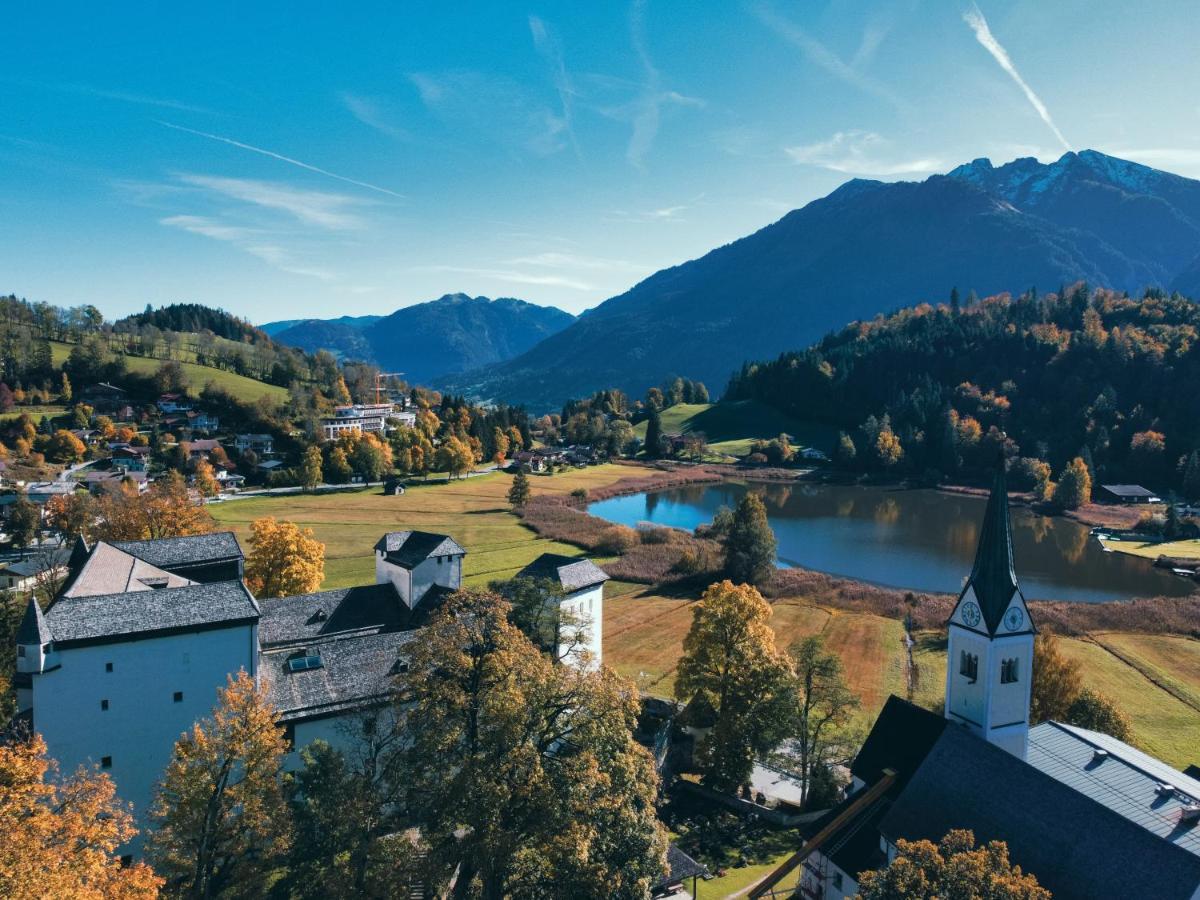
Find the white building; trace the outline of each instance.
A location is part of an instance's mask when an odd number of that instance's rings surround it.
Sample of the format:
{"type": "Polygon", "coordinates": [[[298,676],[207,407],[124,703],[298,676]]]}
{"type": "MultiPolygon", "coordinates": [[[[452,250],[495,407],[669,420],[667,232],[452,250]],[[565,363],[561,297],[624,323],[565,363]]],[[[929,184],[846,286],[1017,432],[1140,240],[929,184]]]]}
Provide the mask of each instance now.
{"type": "Polygon", "coordinates": [[[388,532],[374,545],[376,584],[390,583],[410,610],[415,609],[433,587],[453,592],[462,585],[462,562],[466,551],[449,536],[420,531],[388,532]]]}
{"type": "Polygon", "coordinates": [[[334,440],[345,433],[378,433],[387,431],[387,420],[398,416],[390,402],[379,404],[358,404],[336,407],[333,416],[322,419],[321,427],[324,440],[334,440]]]}
{"type": "Polygon", "coordinates": [[[804,846],[774,873],[747,893],[750,900],[765,896],[798,867],[803,867],[797,896],[814,900],[842,900],[856,895],[860,873],[885,867],[896,857],[898,840],[939,840],[951,829],[971,829],[979,843],[1006,841],[1012,862],[1031,874],[1059,900],[1144,897],[1159,900],[1200,900],[1200,781],[1110,736],[1049,720],[1030,729],[1029,706],[1034,627],[1015,577],[1004,471],[1000,467],[989,499],[975,564],[950,618],[945,713],[941,716],[893,696],[887,702],[850,769],[853,779],[845,799],[807,828],[804,846]]]}
{"type": "Polygon", "coordinates": [[[602,663],[603,597],[604,584],[610,577],[589,559],[545,553],[520,572],[518,576],[551,582],[554,590],[547,600],[558,604],[559,614],[556,658],[560,661],[597,670],[602,663]]]}

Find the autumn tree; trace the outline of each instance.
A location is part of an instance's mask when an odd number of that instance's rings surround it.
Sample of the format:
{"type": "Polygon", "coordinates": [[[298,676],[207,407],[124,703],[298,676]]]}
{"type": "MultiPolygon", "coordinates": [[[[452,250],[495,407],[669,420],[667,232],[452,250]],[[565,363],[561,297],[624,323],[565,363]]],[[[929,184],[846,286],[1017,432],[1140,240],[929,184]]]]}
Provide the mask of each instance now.
{"type": "Polygon", "coordinates": [[[508,502],[514,509],[524,507],[531,495],[531,489],[529,480],[523,469],[518,469],[514,477],[507,495],[508,502]]]}
{"type": "Polygon", "coordinates": [[[462,475],[471,470],[475,461],[475,456],[473,450],[467,442],[455,436],[450,436],[441,443],[436,452],[437,470],[446,472],[450,478],[462,475]]]}
{"type": "Polygon", "coordinates": [[[631,737],[639,707],[636,688],[607,668],[593,673],[551,663],[509,620],[509,605],[493,594],[461,592],[448,599],[412,648],[407,669],[398,676],[397,726],[409,739],[395,772],[405,805],[428,843],[431,861],[445,873],[457,872],[452,898],[544,896],[551,877],[555,895],[582,898],[643,898],[665,870],[666,835],[655,813],[657,782],[652,756],[631,737]]]}
{"type": "Polygon", "coordinates": [[[330,481],[335,484],[342,484],[349,481],[353,473],[346,451],[341,446],[334,446],[329,452],[329,463],[327,469],[327,474],[330,481]]]}
{"type": "Polygon", "coordinates": [[[201,458],[196,461],[193,474],[193,483],[196,490],[204,497],[213,497],[219,495],[220,485],[216,478],[212,464],[207,459],[201,458]]]}
{"type": "Polygon", "coordinates": [[[306,491],[311,491],[321,484],[323,479],[321,450],[315,445],[310,445],[305,452],[301,467],[301,484],[306,491]]]}
{"type": "Polygon", "coordinates": [[[162,880],[143,862],[124,867],[118,858],[119,847],[137,835],[131,812],[116,796],[115,787],[108,775],[80,768],[73,776],[60,777],[55,763],[47,757],[45,741],[37,734],[29,738],[0,742],[0,882],[0,896],[14,900],[41,900],[48,897],[128,900],[157,897],[162,880]]]}
{"type": "Polygon", "coordinates": [[[756,758],[773,750],[784,734],[788,704],[790,669],[786,657],[776,649],[774,635],[769,623],[772,609],[755,588],[726,581],[710,586],[693,609],[693,621],[683,643],[683,654],[677,667],[675,698],[688,705],[687,717],[702,727],[712,726],[696,750],[706,783],[721,790],[733,790],[748,782],[756,758]]]}
{"type": "Polygon", "coordinates": [[[1063,470],[1053,491],[1053,502],[1062,509],[1077,509],[1091,501],[1092,485],[1086,464],[1081,457],[1076,457],[1063,470]]]}
{"type": "Polygon", "coordinates": [[[47,440],[45,447],[45,456],[52,462],[68,464],[80,462],[84,457],[87,449],[84,443],[72,433],[64,429],[59,429],[47,440]]]}
{"type": "Polygon", "coordinates": [[[245,582],[256,598],[282,597],[310,593],[317,590],[324,579],[325,545],[316,540],[311,529],[301,528],[290,521],[278,521],[273,517],[263,517],[251,523],[250,551],[245,562],[245,582]]]}
{"type": "Polygon", "coordinates": [[[897,856],[885,869],[862,872],[859,881],[859,900],[972,900],[976,898],[994,898],[998,900],[1050,900],[1051,893],[1039,885],[1035,876],[1024,872],[1010,861],[1006,843],[994,841],[976,848],[974,834],[968,830],[952,830],[937,844],[927,840],[913,841],[897,840],[897,856]]]}
{"type": "Polygon", "coordinates": [[[211,715],[200,721],[177,742],[151,808],[153,827],[146,851],[156,871],[167,879],[169,889],[181,896],[205,900],[218,895],[261,896],[264,876],[289,847],[290,820],[282,783],[282,767],[287,750],[281,729],[276,724],[277,714],[250,676],[241,671],[218,691],[218,702],[211,715]]]}
{"type": "Polygon", "coordinates": [[[860,745],[847,731],[860,702],[846,683],[840,657],[826,649],[822,635],[814,635],[802,639],[790,648],[792,672],[788,730],[790,738],[787,753],[799,777],[801,788],[801,804],[806,805],[812,795],[814,782],[819,781],[832,765],[847,762],[860,745]]]}
{"type": "Polygon", "coordinates": [[[1059,640],[1053,633],[1043,630],[1035,637],[1030,708],[1030,721],[1035,724],[1047,720],[1065,720],[1070,705],[1081,690],[1082,680],[1079,663],[1066,657],[1062,652],[1059,640]]]}
{"type": "Polygon", "coordinates": [[[494,449],[493,460],[497,465],[503,465],[508,455],[510,443],[508,435],[506,431],[497,426],[493,428],[493,445],[494,449]]]}
{"type": "Polygon", "coordinates": [[[1111,699],[1089,688],[1083,688],[1075,697],[1068,708],[1064,720],[1069,724],[1083,728],[1104,733],[1126,742],[1133,741],[1132,726],[1128,717],[1111,699]]]}
{"type": "Polygon", "coordinates": [[[41,513],[37,506],[30,501],[22,494],[12,506],[8,517],[7,530],[13,545],[19,548],[26,548],[36,541],[41,525],[41,513]]]}
{"type": "Polygon", "coordinates": [[[735,510],[725,541],[726,561],[726,570],[732,581],[753,584],[762,584],[769,580],[775,570],[777,542],[768,520],[765,506],[758,494],[748,493],[740,500],[735,510]]]}
{"type": "Polygon", "coordinates": [[[902,460],[904,453],[899,437],[893,432],[890,426],[884,425],[879,431],[876,437],[874,447],[877,459],[886,468],[892,468],[902,460]]]}
{"type": "Polygon", "coordinates": [[[105,495],[97,501],[97,511],[100,521],[92,529],[91,539],[110,541],[145,540],[210,533],[216,526],[205,505],[193,499],[181,474],[176,471],[170,471],[155,481],[144,495],[139,495],[135,487],[124,485],[118,490],[105,495]]]}

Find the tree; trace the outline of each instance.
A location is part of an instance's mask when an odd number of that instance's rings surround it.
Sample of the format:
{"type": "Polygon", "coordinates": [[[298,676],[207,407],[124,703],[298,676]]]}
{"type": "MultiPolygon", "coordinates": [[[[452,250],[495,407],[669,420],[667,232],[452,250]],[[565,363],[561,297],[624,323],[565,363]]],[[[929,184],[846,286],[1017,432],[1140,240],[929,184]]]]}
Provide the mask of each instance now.
{"type": "Polygon", "coordinates": [[[730,530],[725,542],[726,556],[726,570],[732,581],[753,584],[762,584],[769,580],[775,570],[777,544],[775,536],[769,524],[765,507],[760,497],[756,494],[751,493],[745,495],[739,502],[734,512],[730,530]]]}
{"type": "Polygon", "coordinates": [[[858,743],[847,739],[846,730],[860,704],[845,682],[841,661],[837,655],[826,650],[822,635],[814,635],[802,639],[790,649],[794,679],[792,683],[794,703],[791,715],[789,756],[795,761],[801,784],[801,805],[807,805],[815,780],[832,765],[847,761],[857,749],[858,743]]]}
{"type": "Polygon", "coordinates": [[[1187,456],[1182,479],[1182,486],[1185,497],[1192,501],[1200,500],[1200,451],[1193,451],[1187,456]]]}
{"type": "Polygon", "coordinates": [[[557,580],[524,576],[490,583],[488,588],[504,599],[510,606],[510,620],[540,651],[553,654],[553,658],[560,661],[577,652],[587,642],[586,623],[583,617],[564,610],[561,601],[565,593],[557,580]]]}
{"type": "Polygon", "coordinates": [[[65,405],[70,405],[73,395],[72,385],[66,371],[63,371],[61,375],[60,393],[59,398],[61,403],[65,405]]]}
{"type": "Polygon", "coordinates": [[[117,799],[114,785],[108,775],[81,769],[67,778],[59,777],[56,764],[46,756],[46,746],[40,734],[29,738],[0,742],[0,827],[4,836],[0,843],[0,896],[14,900],[39,900],[46,897],[111,898],[118,900],[156,897],[162,882],[144,862],[124,867],[117,856],[118,848],[137,834],[129,808],[117,799]]]}
{"type": "Polygon", "coordinates": [[[87,449],[84,443],[72,433],[64,429],[57,429],[46,442],[45,449],[46,458],[53,462],[68,464],[80,462],[84,457],[87,449]]]}
{"type": "Polygon", "coordinates": [[[593,673],[551,663],[509,620],[509,605],[493,594],[461,592],[448,599],[412,648],[407,667],[397,678],[397,729],[407,738],[394,775],[403,803],[428,843],[431,861],[444,873],[458,871],[452,898],[546,896],[547,877],[553,877],[554,895],[584,898],[643,898],[665,870],[666,835],[655,813],[657,781],[652,758],[632,737],[639,707],[636,688],[607,668],[593,673]]]}
{"type": "Polygon", "coordinates": [[[7,528],[13,544],[19,548],[26,548],[36,541],[41,525],[41,513],[37,506],[22,495],[17,498],[10,511],[7,528]]]}
{"type": "Polygon", "coordinates": [[[291,825],[282,784],[282,767],[287,750],[282,731],[275,723],[277,713],[243,669],[218,691],[218,702],[211,715],[198,722],[177,741],[151,808],[153,827],[146,851],[157,872],[166,877],[169,886],[183,896],[204,900],[222,894],[260,897],[264,876],[287,849],[291,825]]]}
{"type": "Polygon", "coordinates": [[[355,472],[368,482],[378,482],[391,470],[393,461],[390,446],[380,441],[376,435],[368,433],[360,436],[354,445],[350,455],[350,462],[355,472]]]}
{"type": "Polygon", "coordinates": [[[215,525],[211,515],[203,504],[195,502],[190,495],[182,475],[175,470],[157,479],[144,495],[139,495],[134,488],[125,486],[100,498],[97,505],[100,522],[91,528],[93,540],[117,541],[144,540],[211,533],[215,525]]]}
{"type": "Polygon", "coordinates": [[[1009,860],[1007,844],[995,840],[976,848],[974,834],[968,830],[952,830],[937,844],[927,840],[911,842],[901,839],[897,841],[897,855],[885,869],[863,872],[860,877],[858,899],[863,900],[975,900],[982,897],[997,900],[1050,900],[1051,893],[1039,885],[1035,876],[1024,872],[1009,860]]]}
{"type": "Polygon", "coordinates": [[[838,443],[835,453],[835,457],[839,464],[845,466],[849,466],[853,465],[857,454],[857,450],[853,440],[845,431],[839,432],[838,443]]]}
{"type": "Polygon", "coordinates": [[[727,580],[709,587],[693,609],[693,621],[683,643],[683,653],[677,668],[675,697],[689,706],[686,715],[697,724],[712,728],[696,750],[706,784],[731,791],[747,783],[756,758],[774,749],[786,728],[789,668],[786,658],[777,650],[769,620],[773,611],[757,590],[748,585],[735,585],[727,580]]]}
{"type": "Polygon", "coordinates": [[[193,483],[196,490],[204,497],[213,497],[219,495],[220,485],[216,478],[212,464],[207,459],[201,458],[196,461],[193,474],[193,483]]]}
{"type": "Polygon", "coordinates": [[[886,468],[891,468],[900,462],[904,454],[900,440],[890,427],[886,425],[879,430],[875,443],[875,449],[876,455],[882,465],[886,468]]]}
{"type": "Polygon", "coordinates": [[[301,484],[306,491],[312,491],[323,482],[322,459],[320,449],[315,445],[310,445],[305,452],[301,467],[301,484]]]}
{"type": "Polygon", "coordinates": [[[522,468],[517,470],[507,495],[508,502],[514,509],[524,507],[531,497],[531,488],[528,478],[522,468]]]}
{"type": "Polygon", "coordinates": [[[1079,663],[1064,656],[1057,638],[1052,632],[1042,630],[1036,637],[1034,647],[1030,710],[1030,721],[1034,724],[1048,720],[1064,721],[1071,705],[1081,690],[1082,678],[1079,663]]]}
{"type": "Polygon", "coordinates": [[[1067,711],[1064,721],[1072,725],[1110,735],[1122,741],[1129,742],[1133,739],[1132,728],[1129,718],[1107,697],[1089,688],[1083,688],[1074,699],[1067,711]]]}
{"type": "Polygon", "coordinates": [[[1077,509],[1091,501],[1092,483],[1085,463],[1080,457],[1076,457],[1067,466],[1060,475],[1053,492],[1053,502],[1062,509],[1077,509]]]}
{"type": "Polygon", "coordinates": [[[452,436],[444,440],[437,452],[437,470],[448,472],[448,477],[460,476],[471,470],[475,461],[474,453],[468,443],[458,438],[452,436]]]}
{"type": "Polygon", "coordinates": [[[60,534],[65,542],[85,534],[92,524],[95,516],[95,505],[90,494],[83,492],[76,492],[69,495],[54,495],[48,500],[45,508],[46,524],[60,534]]]}
{"type": "Polygon", "coordinates": [[[329,453],[328,476],[330,481],[335,484],[342,484],[349,481],[353,472],[347,454],[341,446],[334,446],[329,453]]]}
{"type": "Polygon", "coordinates": [[[250,552],[245,561],[245,579],[247,586],[256,598],[282,597],[310,593],[317,590],[324,579],[324,565],[325,545],[316,540],[311,529],[298,527],[294,522],[278,521],[272,517],[263,517],[251,523],[250,552]]]}
{"type": "Polygon", "coordinates": [[[651,405],[648,419],[644,449],[645,455],[650,458],[658,458],[662,452],[663,438],[661,416],[658,407],[651,405]]]}
{"type": "Polygon", "coordinates": [[[494,447],[493,460],[497,465],[503,465],[508,454],[510,441],[507,433],[497,426],[493,428],[492,442],[494,447]]]}

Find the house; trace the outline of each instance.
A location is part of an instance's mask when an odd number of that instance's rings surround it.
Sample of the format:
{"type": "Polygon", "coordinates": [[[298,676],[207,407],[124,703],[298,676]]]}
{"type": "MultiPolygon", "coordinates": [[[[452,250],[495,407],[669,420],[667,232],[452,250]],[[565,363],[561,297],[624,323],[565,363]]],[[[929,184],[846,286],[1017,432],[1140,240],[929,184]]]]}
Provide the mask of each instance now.
{"type": "Polygon", "coordinates": [[[552,553],[544,553],[518,573],[519,577],[551,582],[554,590],[553,599],[558,605],[560,613],[557,659],[582,667],[596,669],[602,664],[603,601],[604,584],[610,577],[587,557],[570,557],[552,553]]]}
{"type": "Polygon", "coordinates": [[[333,416],[322,419],[320,427],[325,440],[334,440],[342,434],[351,433],[378,433],[387,431],[387,419],[394,417],[392,404],[387,403],[379,404],[359,404],[335,407],[333,416]]]}
{"type": "MultiPolygon", "coordinates": [[[[69,772],[81,765],[97,765],[115,780],[120,797],[133,804],[136,819],[143,821],[154,790],[178,737],[211,710],[217,692],[229,676],[243,669],[267,691],[294,751],[318,737],[343,746],[349,734],[386,711],[393,677],[404,663],[404,647],[415,639],[443,598],[461,586],[463,548],[448,536],[410,530],[386,534],[377,544],[376,584],[259,601],[244,587],[242,550],[232,533],[89,545],[80,539],[71,552],[66,585],[44,613],[36,602],[29,604],[17,632],[18,710],[45,737],[49,753],[69,772]]],[[[298,754],[292,753],[287,765],[299,766],[298,754]]]]}
{"type": "Polygon", "coordinates": [[[1136,484],[1106,484],[1100,486],[1103,497],[1111,502],[1129,504],[1160,503],[1161,499],[1148,489],[1136,484]]]}
{"type": "Polygon", "coordinates": [[[44,514],[46,505],[52,497],[61,496],[68,497],[73,495],[78,484],[73,481],[54,481],[52,482],[32,482],[25,485],[23,493],[9,493],[0,495],[0,518],[6,521],[12,508],[23,496],[36,506],[44,514]]]}
{"type": "Polygon", "coordinates": [[[800,451],[800,456],[802,460],[817,462],[826,462],[829,458],[825,452],[816,448],[806,447],[800,451]]]}
{"type": "Polygon", "coordinates": [[[127,445],[111,450],[111,458],[114,464],[128,471],[146,472],[150,455],[150,448],[146,446],[127,445]]]}
{"type": "Polygon", "coordinates": [[[219,429],[219,418],[204,411],[191,410],[187,414],[187,418],[188,426],[194,431],[209,433],[213,432],[219,429]]]}
{"type": "Polygon", "coordinates": [[[244,454],[248,451],[252,451],[261,458],[272,456],[274,452],[274,440],[273,435],[264,433],[249,433],[245,434],[236,434],[234,442],[234,447],[238,454],[244,454]]]}
{"type": "Polygon", "coordinates": [[[672,843],[668,845],[667,860],[667,874],[650,888],[651,896],[655,900],[689,900],[697,895],[697,879],[710,877],[707,867],[693,859],[672,843]],[[686,890],[685,884],[691,879],[691,891],[686,890]]]}
{"type": "Polygon", "coordinates": [[[273,459],[271,460],[262,460],[255,464],[255,471],[257,472],[269,474],[277,469],[282,468],[284,464],[282,460],[273,459]]]}
{"type": "Polygon", "coordinates": [[[388,532],[374,545],[376,582],[393,584],[404,603],[411,609],[416,607],[431,590],[435,592],[452,592],[462,585],[462,560],[467,552],[449,536],[421,531],[388,532]]]}
{"type": "Polygon", "coordinates": [[[893,696],[888,700],[851,767],[852,782],[846,798],[807,828],[805,846],[747,894],[750,900],[767,895],[788,873],[803,866],[799,895],[810,898],[854,897],[862,871],[883,868],[896,857],[899,840],[939,840],[951,829],[971,829],[979,842],[1006,841],[1012,862],[1031,873],[1059,900],[1105,897],[1152,897],[1164,900],[1194,900],[1200,896],[1200,781],[1112,737],[1054,721],[1028,726],[1034,627],[1015,575],[1004,471],[999,467],[985,513],[975,564],[950,616],[945,711],[941,716],[893,696]]]}
{"type": "Polygon", "coordinates": [[[0,566],[0,588],[20,592],[31,590],[37,586],[40,579],[47,577],[56,578],[66,574],[70,550],[61,546],[52,550],[39,551],[21,560],[0,566]]]}
{"type": "Polygon", "coordinates": [[[206,457],[215,450],[224,450],[219,440],[215,439],[198,439],[183,442],[182,446],[187,455],[190,460],[195,460],[206,457]]]}
{"type": "Polygon", "coordinates": [[[163,393],[155,404],[160,412],[165,414],[178,413],[186,413],[193,408],[185,396],[177,393],[163,393]]]}
{"type": "Polygon", "coordinates": [[[512,456],[512,465],[536,474],[544,473],[549,467],[549,456],[535,451],[519,451],[512,456]]]}
{"type": "Polygon", "coordinates": [[[407,411],[394,410],[388,414],[387,418],[395,421],[400,425],[404,427],[415,427],[416,423],[417,417],[415,412],[407,411]]]}
{"type": "Polygon", "coordinates": [[[84,403],[93,407],[97,413],[114,413],[128,405],[128,394],[124,389],[106,382],[101,382],[86,386],[81,393],[81,398],[84,403]]]}
{"type": "Polygon", "coordinates": [[[127,470],[119,465],[112,468],[103,470],[90,470],[85,475],[83,481],[91,494],[98,495],[118,489],[125,484],[133,485],[139,493],[143,493],[149,488],[149,481],[147,473],[144,469],[137,469],[127,470]]]}

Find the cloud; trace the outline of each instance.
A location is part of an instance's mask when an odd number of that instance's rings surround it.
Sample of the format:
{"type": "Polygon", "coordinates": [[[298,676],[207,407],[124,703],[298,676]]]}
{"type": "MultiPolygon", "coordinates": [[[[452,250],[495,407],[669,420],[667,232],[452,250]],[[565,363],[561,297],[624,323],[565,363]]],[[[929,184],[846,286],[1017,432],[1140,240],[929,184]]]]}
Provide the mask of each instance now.
{"type": "Polygon", "coordinates": [[[261,229],[233,225],[207,217],[191,215],[175,215],[159,219],[160,224],[179,229],[215,240],[230,243],[247,253],[282,271],[329,282],[335,280],[337,276],[332,271],[296,262],[292,253],[283,247],[272,243],[264,243],[265,232],[261,229]]]}
{"type": "Polygon", "coordinates": [[[361,205],[361,201],[345,195],[296,188],[286,184],[249,179],[183,173],[178,179],[184,183],[205,189],[230,198],[268,209],[286,212],[303,223],[333,230],[348,230],[362,227],[364,223],[358,216],[349,211],[361,205]]]}
{"type": "Polygon", "coordinates": [[[877,97],[899,109],[906,109],[908,105],[884,84],[862,73],[852,65],[847,63],[800,27],[781,15],[770,4],[760,3],[752,7],[757,18],[780,37],[799,48],[808,60],[840,80],[864,92],[877,97]]]}
{"type": "Polygon", "coordinates": [[[309,171],[366,189],[397,198],[403,199],[402,195],[389,189],[347,177],[280,154],[273,151],[257,147],[226,137],[196,130],[164,121],[158,119],[158,124],[168,128],[202,137],[272,158],[309,171]]]}
{"type": "Polygon", "coordinates": [[[511,283],[536,286],[558,287],[580,291],[593,291],[597,288],[592,284],[567,276],[544,273],[526,272],[512,269],[485,268],[445,265],[415,267],[413,271],[438,272],[469,275],[511,283]]]}
{"type": "Polygon", "coordinates": [[[577,95],[566,66],[563,51],[556,32],[542,19],[534,15],[529,15],[529,24],[535,48],[550,66],[552,79],[560,100],[561,110],[561,121],[577,157],[580,153],[573,129],[573,104],[577,95]]]}
{"type": "Polygon", "coordinates": [[[645,271],[648,267],[622,260],[588,256],[577,254],[549,251],[507,260],[505,264],[512,266],[530,266],[557,269],[583,269],[634,272],[645,271]]]}
{"type": "Polygon", "coordinates": [[[415,72],[408,75],[425,107],[452,128],[472,130],[490,143],[500,142],[538,156],[549,156],[564,150],[569,142],[567,123],[563,118],[533,96],[527,88],[508,78],[469,71],[455,71],[441,73],[415,72]]]}
{"type": "Polygon", "coordinates": [[[1200,177],[1200,149],[1180,147],[1160,147],[1117,149],[1111,151],[1112,155],[1154,167],[1166,167],[1169,171],[1186,174],[1190,177],[1200,177]]]}
{"type": "Polygon", "coordinates": [[[811,165],[849,175],[865,175],[892,176],[910,174],[926,174],[945,170],[945,161],[935,157],[922,157],[902,159],[890,159],[883,157],[890,148],[890,142],[873,132],[857,131],[839,131],[826,141],[785,148],[787,154],[797,164],[811,165]]]}
{"type": "Polygon", "coordinates": [[[653,222],[682,222],[687,221],[680,215],[694,206],[705,195],[701,194],[688,203],[650,209],[636,210],[625,210],[621,209],[611,210],[608,215],[610,220],[640,222],[648,223],[653,222]]]}
{"type": "Polygon", "coordinates": [[[138,93],[109,89],[83,84],[68,84],[57,86],[57,90],[81,94],[104,99],[114,100],[131,104],[156,107],[183,112],[210,115],[219,115],[214,111],[204,107],[189,104],[170,99],[150,96],[138,93]]]}
{"type": "Polygon", "coordinates": [[[996,39],[992,33],[984,16],[977,6],[963,13],[963,19],[973,31],[978,41],[1020,88],[1037,113],[1065,149],[1071,151],[1071,146],[1055,124],[1048,110],[1039,97],[1020,75],[1004,47],[996,39]]]}
{"type": "Polygon", "coordinates": [[[369,98],[347,92],[343,92],[340,96],[342,103],[357,120],[381,133],[398,140],[406,140],[409,136],[407,132],[391,123],[381,110],[377,102],[369,98]]]}

